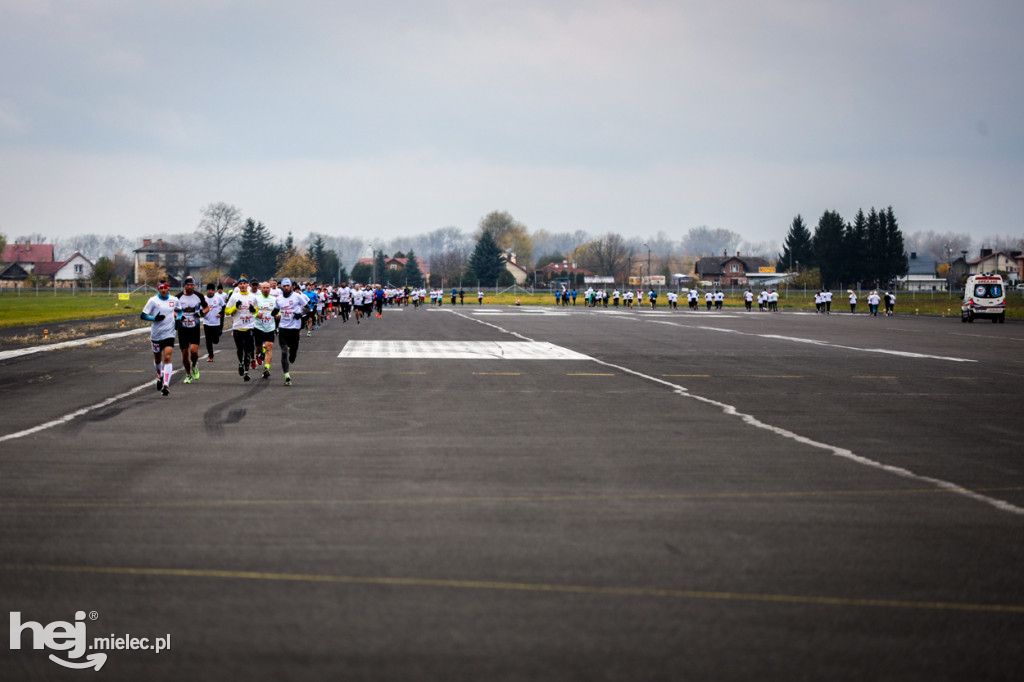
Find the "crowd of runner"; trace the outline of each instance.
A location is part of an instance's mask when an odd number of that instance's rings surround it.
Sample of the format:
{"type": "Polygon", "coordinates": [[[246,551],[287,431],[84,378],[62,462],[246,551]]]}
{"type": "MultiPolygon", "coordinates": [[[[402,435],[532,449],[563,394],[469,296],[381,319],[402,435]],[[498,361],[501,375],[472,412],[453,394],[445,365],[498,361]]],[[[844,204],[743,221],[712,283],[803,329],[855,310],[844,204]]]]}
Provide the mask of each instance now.
{"type": "MultiPolygon", "coordinates": [[[[382,318],[386,308],[394,306],[423,305],[443,305],[445,290],[356,284],[350,287],[344,282],[337,286],[313,283],[295,284],[288,278],[251,284],[246,277],[239,278],[233,291],[225,292],[223,285],[207,284],[205,295],[197,290],[194,277],[185,277],[182,292],[171,296],[169,282],[158,283],[158,292],[144,306],[141,318],[152,323],[150,331],[157,390],[167,397],[173,368],[173,352],[176,341],[180,349],[186,384],[199,380],[200,340],[204,336],[208,362],[214,362],[215,349],[224,331],[225,319],[231,318],[230,332],[236,349],[238,375],[246,382],[251,381],[250,370],[262,369],[261,379],[270,380],[275,341],[279,344],[284,386],[292,386],[291,365],[296,361],[301,333],[305,329],[307,338],[327,320],[337,317],[344,323],[353,320],[360,325],[364,319],[382,318]]],[[[464,303],[465,291],[451,289],[451,303],[464,303]]],[[[483,303],[484,293],[477,291],[477,304],[483,303]]]]}
{"type": "MultiPolygon", "coordinates": [[[[194,277],[185,277],[182,291],[172,297],[169,282],[159,282],[158,293],[147,301],[140,318],[151,322],[151,340],[158,391],[169,396],[175,341],[180,349],[186,384],[199,380],[199,353],[201,336],[205,337],[207,362],[214,362],[215,348],[223,334],[225,318],[232,318],[231,332],[238,363],[238,374],[246,382],[252,380],[248,371],[262,368],[261,379],[270,380],[275,339],[280,348],[280,360],[285,386],[293,385],[289,367],[296,361],[302,329],[308,337],[327,320],[337,317],[344,323],[353,320],[360,325],[363,319],[382,318],[385,309],[394,306],[442,306],[446,290],[357,284],[350,287],[344,281],[338,286],[310,283],[293,285],[290,278],[266,280],[251,288],[247,278],[241,277],[232,291],[225,293],[222,285],[208,284],[205,295],[197,291],[194,277]]],[[[596,290],[590,287],[583,294],[583,305],[591,307],[657,308],[659,294],[656,290],[596,290]]],[[[778,312],[779,292],[766,288],[756,295],[749,287],[742,294],[746,311],[751,311],[755,299],[760,312],[778,312]]],[[[665,293],[667,308],[677,310],[679,295],[686,295],[689,310],[700,310],[701,292],[693,287],[680,293],[671,290],[665,293]]],[[[554,293],[556,306],[577,306],[578,290],[564,287],[554,293]]],[[[704,306],[709,310],[722,310],[726,293],[717,290],[703,292],[704,306]]],[[[831,314],[832,293],[824,289],[815,294],[816,313],[831,314]]],[[[883,297],[873,290],[867,297],[869,314],[876,316],[883,297]]],[[[886,316],[894,315],[896,296],[883,291],[886,316]]],[[[464,304],[465,290],[450,289],[450,305],[464,304]]],[[[849,290],[850,312],[856,314],[857,294],[849,290]]],[[[477,304],[484,302],[483,290],[477,292],[477,304]]]]}

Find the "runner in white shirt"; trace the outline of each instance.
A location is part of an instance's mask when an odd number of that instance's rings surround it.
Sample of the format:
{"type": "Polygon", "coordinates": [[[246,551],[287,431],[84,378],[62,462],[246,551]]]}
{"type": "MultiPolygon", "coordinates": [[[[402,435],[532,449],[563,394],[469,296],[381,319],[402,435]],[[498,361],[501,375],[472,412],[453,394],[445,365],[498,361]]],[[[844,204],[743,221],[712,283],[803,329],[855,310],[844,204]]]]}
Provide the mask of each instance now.
{"type": "Polygon", "coordinates": [[[850,290],[849,294],[849,298],[850,308],[851,314],[855,314],[856,310],[857,300],[857,296],[854,291],[850,290]]]}
{"type": "Polygon", "coordinates": [[[744,293],[745,310],[749,313],[752,309],[752,302],[754,297],[753,293],[749,287],[744,293]]]}
{"type": "Polygon", "coordinates": [[[224,305],[226,301],[226,296],[215,293],[215,287],[212,282],[207,285],[206,302],[208,308],[203,320],[203,329],[208,355],[207,361],[212,362],[214,358],[214,347],[219,341],[222,334],[224,305]]]}
{"type": "Polygon", "coordinates": [[[283,278],[282,283],[282,295],[274,300],[279,318],[279,329],[278,333],[281,352],[281,364],[285,379],[284,386],[291,386],[290,365],[295,362],[301,335],[302,317],[309,309],[309,300],[300,292],[293,292],[290,278],[283,278]]]}
{"type": "Polygon", "coordinates": [[[868,296],[867,299],[869,307],[869,314],[873,316],[877,316],[878,307],[880,300],[880,298],[876,292],[872,291],[868,296]]]}
{"type": "Polygon", "coordinates": [[[238,372],[246,382],[250,380],[248,369],[255,366],[255,354],[253,330],[255,321],[255,295],[249,291],[249,286],[247,278],[243,277],[237,281],[237,287],[232,293],[227,302],[224,314],[232,316],[232,334],[236,347],[236,352],[239,363],[238,372]]]}
{"type": "Polygon", "coordinates": [[[154,357],[154,367],[157,374],[157,389],[165,396],[169,396],[169,386],[173,368],[172,364],[175,341],[175,322],[178,300],[169,294],[170,287],[168,282],[162,280],[157,286],[158,294],[149,299],[140,315],[141,319],[152,322],[151,331],[151,344],[154,357]]]}
{"type": "Polygon", "coordinates": [[[832,297],[832,292],[829,290],[825,290],[822,295],[822,299],[824,306],[824,310],[825,314],[830,314],[832,297]]]}
{"type": "Polygon", "coordinates": [[[262,357],[264,368],[261,378],[265,380],[270,379],[270,369],[275,338],[276,326],[275,314],[277,297],[270,295],[271,287],[270,282],[265,281],[260,284],[260,291],[256,294],[254,305],[256,309],[253,334],[255,347],[262,357]]]}
{"type": "Polygon", "coordinates": [[[342,282],[340,287],[337,292],[338,294],[339,306],[340,312],[343,322],[347,322],[350,317],[352,308],[352,290],[347,284],[347,282],[342,282]]]}

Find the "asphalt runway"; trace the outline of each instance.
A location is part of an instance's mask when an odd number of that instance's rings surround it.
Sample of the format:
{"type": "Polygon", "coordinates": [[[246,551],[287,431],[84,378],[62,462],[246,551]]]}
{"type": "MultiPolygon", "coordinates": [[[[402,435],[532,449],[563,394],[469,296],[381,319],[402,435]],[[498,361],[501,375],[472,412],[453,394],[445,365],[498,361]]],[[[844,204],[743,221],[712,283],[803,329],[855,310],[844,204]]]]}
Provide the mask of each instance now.
{"type": "Polygon", "coordinates": [[[314,679],[351,680],[1020,680],[1024,675],[1024,521],[1023,324],[960,324],[958,319],[804,314],[448,306],[394,311],[359,325],[332,320],[301,343],[292,387],[283,387],[276,356],[271,381],[241,382],[228,335],[196,384],[183,385],[178,371],[167,398],[156,393],[147,334],[13,357],[0,354],[0,596],[22,623],[80,622],[91,645],[96,637],[171,638],[169,651],[111,650],[98,674],[66,669],[48,655],[79,663],[92,653],[31,648],[32,629],[0,657],[0,679],[251,680],[314,679]]]}

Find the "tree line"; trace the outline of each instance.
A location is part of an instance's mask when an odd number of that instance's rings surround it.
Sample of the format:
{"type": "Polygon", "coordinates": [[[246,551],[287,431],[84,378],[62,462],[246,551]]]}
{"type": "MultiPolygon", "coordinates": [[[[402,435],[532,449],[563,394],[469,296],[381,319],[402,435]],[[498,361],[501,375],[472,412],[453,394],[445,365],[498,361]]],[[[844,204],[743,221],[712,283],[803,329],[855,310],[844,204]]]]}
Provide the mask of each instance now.
{"type": "Polygon", "coordinates": [[[799,213],[793,220],[776,263],[779,268],[810,275],[809,285],[830,288],[840,288],[859,284],[863,286],[885,286],[908,273],[908,262],[903,235],[893,210],[891,206],[880,211],[872,207],[867,214],[859,208],[852,222],[846,222],[838,212],[830,210],[823,212],[812,235],[799,213]]]}

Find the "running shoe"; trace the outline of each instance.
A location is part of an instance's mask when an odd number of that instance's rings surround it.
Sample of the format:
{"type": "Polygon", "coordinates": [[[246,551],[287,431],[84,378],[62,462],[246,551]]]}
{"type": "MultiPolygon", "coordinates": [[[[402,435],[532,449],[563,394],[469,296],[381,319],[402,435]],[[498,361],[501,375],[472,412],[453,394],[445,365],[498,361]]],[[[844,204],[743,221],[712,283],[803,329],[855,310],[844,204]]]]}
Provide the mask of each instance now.
{"type": "Polygon", "coordinates": [[[291,377],[287,375],[286,375],[284,383],[284,386],[291,386],[292,384],[291,377]]]}
{"type": "Polygon", "coordinates": [[[164,386],[161,391],[163,396],[165,396],[165,397],[169,395],[169,390],[167,386],[164,386]]]}
{"type": "Polygon", "coordinates": [[[197,365],[193,365],[192,376],[193,380],[198,380],[200,376],[200,372],[197,365]]]}
{"type": "Polygon", "coordinates": [[[162,376],[158,376],[156,386],[157,390],[160,391],[164,386],[162,376]]]}
{"type": "Polygon", "coordinates": [[[251,369],[255,369],[257,367],[257,363],[255,359],[252,359],[251,362],[251,369]]]}
{"type": "Polygon", "coordinates": [[[248,372],[245,372],[243,376],[244,381],[247,382],[251,380],[250,376],[249,376],[248,372]]]}
{"type": "Polygon", "coordinates": [[[193,378],[191,374],[185,376],[183,383],[188,384],[192,383],[193,378]]]}
{"type": "Polygon", "coordinates": [[[311,331],[307,331],[307,337],[310,337],[311,335],[311,331]]]}
{"type": "Polygon", "coordinates": [[[244,363],[240,363],[238,367],[238,372],[239,376],[243,376],[245,374],[245,370],[244,363]]]}
{"type": "Polygon", "coordinates": [[[212,362],[214,361],[214,357],[212,356],[208,356],[207,361],[208,362],[212,362]]]}
{"type": "Polygon", "coordinates": [[[263,373],[262,374],[262,379],[266,380],[270,378],[270,373],[269,369],[264,369],[263,373]]]}

